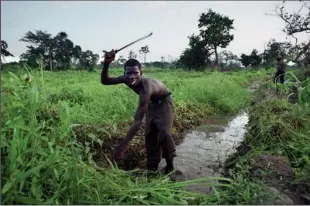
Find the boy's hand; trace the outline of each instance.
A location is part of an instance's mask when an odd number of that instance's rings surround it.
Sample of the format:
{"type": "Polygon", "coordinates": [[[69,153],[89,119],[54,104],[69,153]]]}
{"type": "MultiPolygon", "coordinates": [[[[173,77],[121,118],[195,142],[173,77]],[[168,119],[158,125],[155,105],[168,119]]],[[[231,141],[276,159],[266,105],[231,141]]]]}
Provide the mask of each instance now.
{"type": "Polygon", "coordinates": [[[115,149],[113,155],[113,159],[116,160],[123,160],[125,156],[125,154],[128,150],[128,146],[129,145],[120,143],[115,149]]]}
{"type": "Polygon", "coordinates": [[[115,60],[116,53],[114,49],[112,51],[108,52],[105,53],[104,58],[104,63],[110,64],[111,62],[115,60]]]}

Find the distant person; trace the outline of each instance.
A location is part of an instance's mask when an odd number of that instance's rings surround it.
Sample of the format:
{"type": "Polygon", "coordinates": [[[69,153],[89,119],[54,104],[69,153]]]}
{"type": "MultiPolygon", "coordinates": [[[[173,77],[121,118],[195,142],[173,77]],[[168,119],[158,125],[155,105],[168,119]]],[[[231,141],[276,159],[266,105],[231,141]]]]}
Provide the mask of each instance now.
{"type": "Polygon", "coordinates": [[[278,55],[277,58],[277,69],[276,73],[274,77],[274,83],[276,84],[278,81],[279,79],[281,84],[285,83],[284,82],[285,76],[285,65],[283,59],[281,55],[278,55]]]}
{"type": "MultiPolygon", "coordinates": [[[[115,161],[123,160],[126,151],[127,151],[129,143],[139,129],[145,113],[146,114],[145,137],[145,144],[147,159],[147,169],[151,171],[158,171],[158,166],[161,160],[161,154],[166,161],[165,173],[168,174],[174,170],[173,159],[175,156],[176,149],[174,140],[170,132],[173,124],[173,120],[174,106],[171,94],[166,86],[160,81],[155,79],[143,77],[142,72],[141,63],[135,59],[130,59],[124,63],[124,75],[117,77],[109,77],[108,73],[109,65],[115,58],[115,51],[105,53],[105,54],[101,76],[101,84],[106,85],[125,84],[137,94],[139,95],[139,100],[138,107],[135,114],[133,123],[130,128],[126,136],[115,149],[113,156],[115,161]]],[[[175,181],[175,174],[172,173],[171,179],[175,181]]]]}

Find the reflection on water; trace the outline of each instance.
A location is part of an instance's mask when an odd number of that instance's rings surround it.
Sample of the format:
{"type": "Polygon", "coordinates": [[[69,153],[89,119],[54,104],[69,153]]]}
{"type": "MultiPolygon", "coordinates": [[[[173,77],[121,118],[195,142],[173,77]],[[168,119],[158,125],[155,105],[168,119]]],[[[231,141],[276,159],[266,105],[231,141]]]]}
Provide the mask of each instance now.
{"type": "MultiPolygon", "coordinates": [[[[229,155],[235,151],[235,147],[242,141],[245,133],[245,127],[248,121],[248,114],[245,112],[234,117],[220,116],[210,118],[205,120],[203,125],[197,128],[186,135],[184,140],[177,148],[177,157],[175,157],[175,167],[183,173],[182,175],[177,175],[177,180],[185,180],[203,177],[218,176],[220,175],[217,170],[229,155]]],[[[202,189],[196,186],[190,189],[197,191],[201,191],[202,189]]],[[[164,167],[166,161],[162,160],[159,167],[164,167]]]]}

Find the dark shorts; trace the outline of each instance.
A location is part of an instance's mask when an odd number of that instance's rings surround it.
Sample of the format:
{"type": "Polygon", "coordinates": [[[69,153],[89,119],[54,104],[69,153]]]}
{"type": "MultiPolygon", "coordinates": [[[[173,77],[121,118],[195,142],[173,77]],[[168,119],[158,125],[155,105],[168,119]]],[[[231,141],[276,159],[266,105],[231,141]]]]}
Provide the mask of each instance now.
{"type": "Polygon", "coordinates": [[[172,127],[174,118],[174,107],[172,97],[169,96],[163,100],[154,103],[150,103],[146,115],[145,138],[146,151],[147,157],[147,165],[148,169],[157,169],[159,163],[161,159],[161,157],[166,158],[172,158],[175,154],[176,149],[175,146],[175,141],[171,135],[170,131],[172,127]]]}

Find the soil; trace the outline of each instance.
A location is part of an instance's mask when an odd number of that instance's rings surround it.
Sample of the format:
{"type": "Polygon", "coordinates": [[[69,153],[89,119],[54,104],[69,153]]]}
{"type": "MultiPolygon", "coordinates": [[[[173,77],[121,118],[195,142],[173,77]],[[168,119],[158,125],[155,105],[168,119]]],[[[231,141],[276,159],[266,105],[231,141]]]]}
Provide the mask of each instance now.
{"type": "Polygon", "coordinates": [[[250,173],[252,174],[252,178],[256,178],[264,181],[270,186],[277,189],[279,191],[284,194],[288,197],[296,204],[308,204],[305,200],[305,194],[302,194],[298,187],[293,184],[294,175],[294,171],[288,159],[284,156],[262,155],[252,158],[250,161],[250,173]]]}
{"type": "MultiPolygon", "coordinates": [[[[261,155],[249,159],[249,168],[248,168],[251,179],[255,179],[264,180],[265,184],[273,188],[282,193],[288,197],[296,204],[301,205],[310,203],[309,199],[310,195],[306,193],[307,189],[301,187],[301,185],[296,185],[292,182],[294,182],[295,172],[287,158],[283,156],[265,155],[261,155]]],[[[232,169],[236,166],[237,159],[241,156],[246,156],[248,152],[252,149],[251,144],[244,141],[237,149],[237,152],[231,156],[226,160],[223,172],[224,177],[230,178],[232,173],[232,169]]],[[[278,201],[277,199],[273,201],[278,201]]]]}

